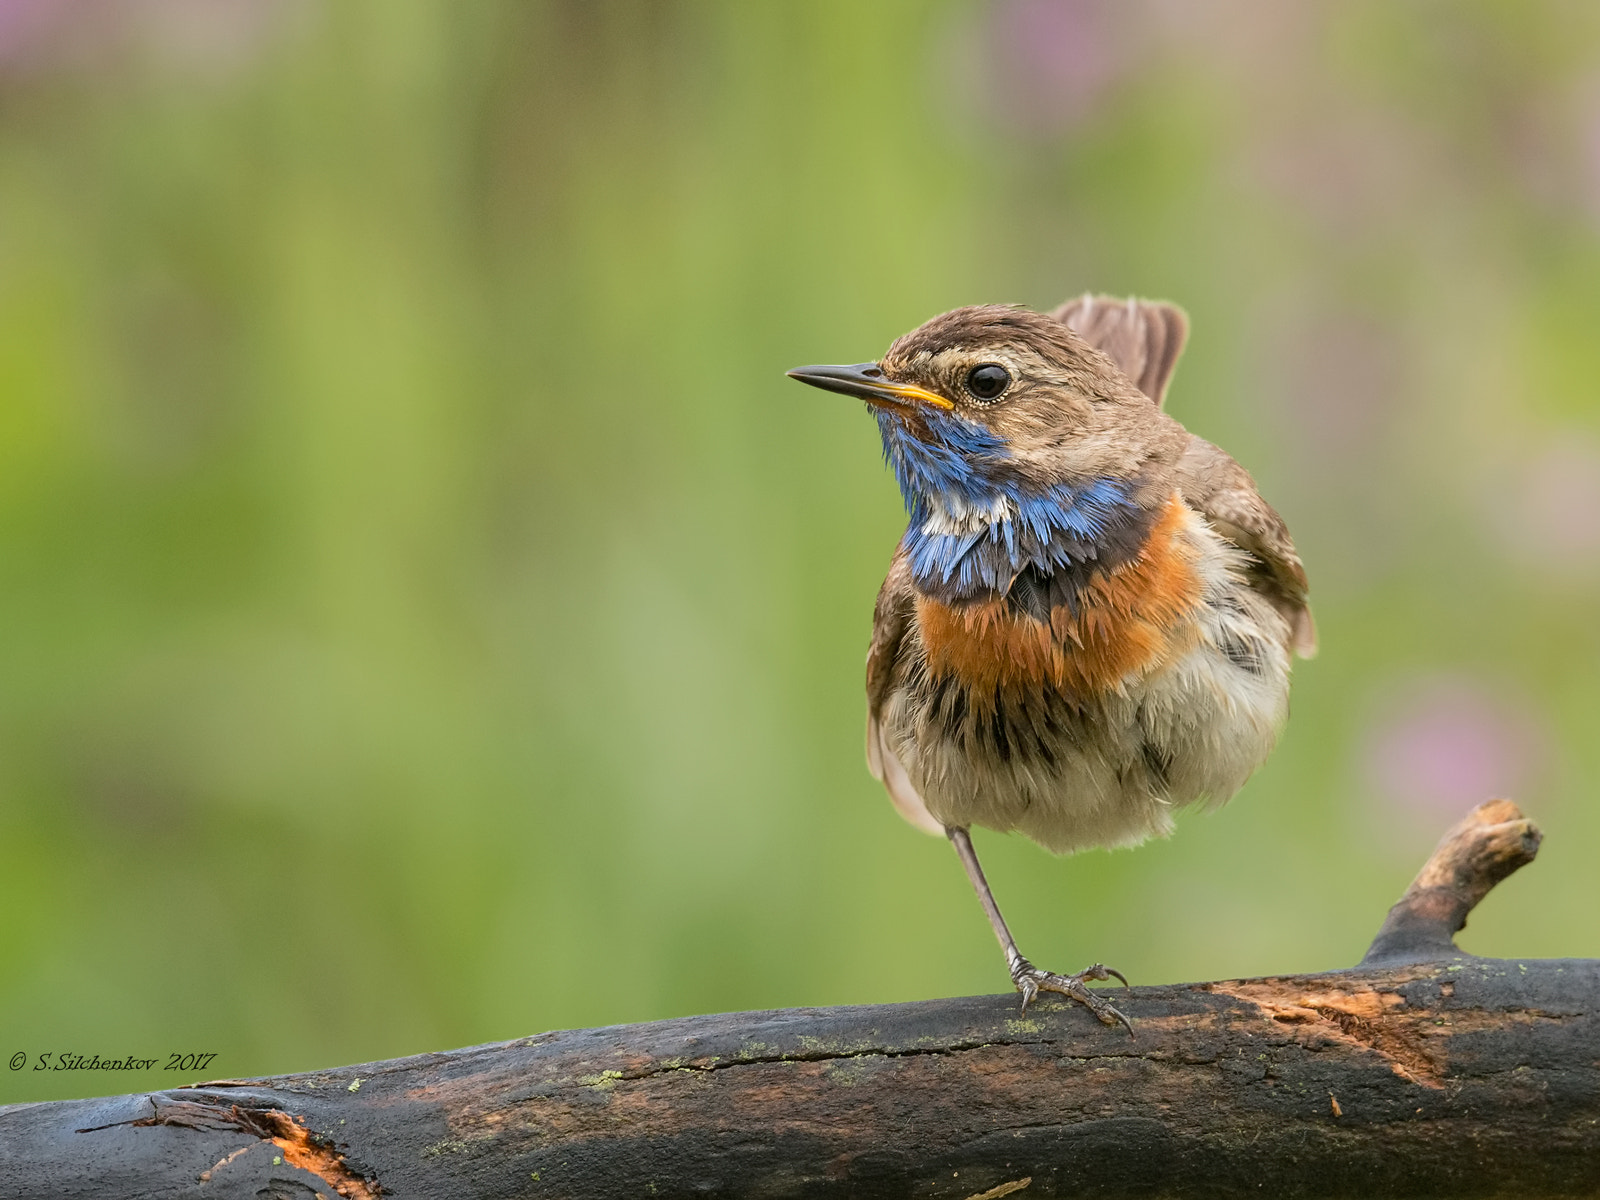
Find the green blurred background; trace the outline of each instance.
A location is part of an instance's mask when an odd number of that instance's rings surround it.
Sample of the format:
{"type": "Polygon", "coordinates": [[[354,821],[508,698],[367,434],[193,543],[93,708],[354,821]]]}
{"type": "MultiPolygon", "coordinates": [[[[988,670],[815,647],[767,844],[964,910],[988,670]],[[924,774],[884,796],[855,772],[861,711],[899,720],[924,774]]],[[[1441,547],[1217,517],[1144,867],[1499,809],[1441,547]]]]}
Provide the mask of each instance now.
{"type": "MultiPolygon", "coordinates": [[[[1104,958],[1143,984],[1351,965],[1441,830],[1480,798],[1511,793],[1549,834],[1540,862],[1495,891],[1462,940],[1484,955],[1600,956],[1600,737],[1600,8],[1577,2],[1034,0],[951,2],[0,0],[0,1054],[216,1052],[208,1077],[295,1071],[583,1026],[731,1009],[872,1002],[1004,990],[1002,960],[949,847],[902,825],[862,764],[862,665],[874,592],[905,517],[861,408],[784,379],[796,363],[865,360],[938,310],[984,300],[1047,306],[1085,288],[1172,298],[1188,307],[1195,332],[1168,405],[1247,464],[1291,524],[1310,568],[1324,651],[1298,671],[1293,718],[1276,755],[1231,805],[1142,850],[1056,860],[1022,840],[979,835],[992,881],[1027,951],[1057,969],[1104,958]]],[[[0,1100],[129,1091],[190,1077],[34,1072],[0,1070],[0,1100]]]]}

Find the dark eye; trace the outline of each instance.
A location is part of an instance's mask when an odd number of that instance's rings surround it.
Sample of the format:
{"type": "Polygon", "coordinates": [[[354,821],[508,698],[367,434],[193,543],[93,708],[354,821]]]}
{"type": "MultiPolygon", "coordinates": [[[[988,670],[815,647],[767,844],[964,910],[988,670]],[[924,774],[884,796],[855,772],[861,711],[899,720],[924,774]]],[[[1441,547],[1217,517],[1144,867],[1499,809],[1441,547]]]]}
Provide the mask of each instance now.
{"type": "Polygon", "coordinates": [[[999,364],[989,363],[976,366],[968,374],[965,381],[966,389],[977,399],[983,401],[992,401],[1001,395],[1011,382],[1011,376],[1007,369],[999,364]]]}

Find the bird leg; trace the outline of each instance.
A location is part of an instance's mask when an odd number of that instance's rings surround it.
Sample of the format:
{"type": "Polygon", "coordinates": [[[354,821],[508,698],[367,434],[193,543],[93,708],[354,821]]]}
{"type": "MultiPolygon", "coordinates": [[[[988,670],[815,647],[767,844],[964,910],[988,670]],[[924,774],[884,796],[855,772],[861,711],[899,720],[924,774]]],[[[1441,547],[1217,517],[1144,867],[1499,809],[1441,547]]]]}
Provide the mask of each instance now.
{"type": "Polygon", "coordinates": [[[1005,954],[1013,983],[1023,996],[1023,1012],[1040,991],[1055,991],[1083,1004],[1105,1025],[1121,1024],[1134,1034],[1130,1019],[1086,986],[1086,981],[1100,981],[1116,978],[1127,988],[1127,981],[1121,973],[1097,963],[1074,975],[1064,976],[1039,969],[1022,956],[993,897],[966,828],[947,826],[946,833],[955,848],[1005,954]]]}

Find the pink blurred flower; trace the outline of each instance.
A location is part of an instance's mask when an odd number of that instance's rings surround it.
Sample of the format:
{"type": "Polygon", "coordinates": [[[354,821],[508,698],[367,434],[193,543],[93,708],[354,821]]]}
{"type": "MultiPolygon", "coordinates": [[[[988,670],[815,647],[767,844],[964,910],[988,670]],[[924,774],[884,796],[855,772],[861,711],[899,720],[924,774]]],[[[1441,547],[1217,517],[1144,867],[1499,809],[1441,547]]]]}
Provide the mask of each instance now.
{"type": "Polygon", "coordinates": [[[1387,432],[1387,424],[1405,401],[1398,370],[1401,357],[1393,331],[1374,318],[1343,312],[1322,311],[1303,314],[1296,327],[1288,328],[1274,394],[1300,427],[1298,438],[1315,449],[1315,459],[1329,470],[1341,470],[1349,461],[1369,459],[1380,447],[1387,432]]]}
{"type": "Polygon", "coordinates": [[[308,11],[309,6],[298,0],[0,0],[0,68],[90,66],[128,51],[152,55],[166,65],[184,66],[203,73],[225,73],[246,63],[277,34],[290,16],[308,11]]]}
{"type": "Polygon", "coordinates": [[[1595,73],[1580,83],[1574,90],[1574,107],[1576,142],[1574,149],[1577,162],[1579,199],[1592,221],[1600,222],[1600,73],[1595,73]]]}
{"type": "Polygon", "coordinates": [[[1557,435],[1518,468],[1513,486],[1495,488],[1488,517],[1507,558],[1541,574],[1585,583],[1600,579],[1600,441],[1583,432],[1571,431],[1557,435]]]}
{"type": "Polygon", "coordinates": [[[49,37],[57,23],[67,15],[69,0],[0,0],[0,64],[7,64],[25,59],[49,37]]]}
{"type": "Polygon", "coordinates": [[[1129,60],[1123,8],[1110,0],[999,0],[991,6],[981,40],[986,46],[984,61],[976,66],[995,115],[1022,132],[1043,135],[1058,134],[1079,124],[1126,72],[1129,60]]]}
{"type": "Polygon", "coordinates": [[[1374,795],[1390,811],[1397,808],[1436,825],[1454,818],[1486,799],[1525,793],[1535,775],[1545,739],[1537,722],[1524,707],[1509,703],[1502,693],[1477,680],[1448,676],[1416,679],[1402,685],[1392,700],[1379,706],[1363,738],[1362,751],[1366,780],[1374,795]]]}

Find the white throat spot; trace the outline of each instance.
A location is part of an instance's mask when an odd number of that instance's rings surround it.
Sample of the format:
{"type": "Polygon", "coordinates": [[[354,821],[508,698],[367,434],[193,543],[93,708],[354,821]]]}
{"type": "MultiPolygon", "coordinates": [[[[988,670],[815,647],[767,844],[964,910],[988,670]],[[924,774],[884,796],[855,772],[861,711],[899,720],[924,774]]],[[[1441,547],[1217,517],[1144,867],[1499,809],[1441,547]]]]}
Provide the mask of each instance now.
{"type": "Polygon", "coordinates": [[[987,503],[973,504],[959,497],[943,497],[929,498],[926,517],[921,528],[926,536],[965,536],[982,531],[991,526],[1015,517],[1014,504],[1005,496],[997,496],[987,503]]]}

